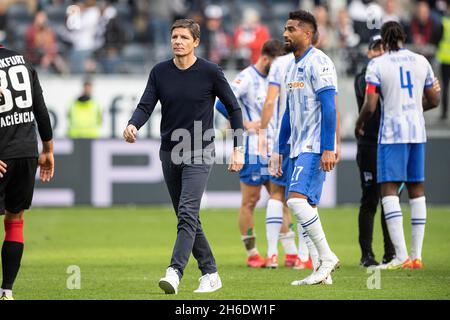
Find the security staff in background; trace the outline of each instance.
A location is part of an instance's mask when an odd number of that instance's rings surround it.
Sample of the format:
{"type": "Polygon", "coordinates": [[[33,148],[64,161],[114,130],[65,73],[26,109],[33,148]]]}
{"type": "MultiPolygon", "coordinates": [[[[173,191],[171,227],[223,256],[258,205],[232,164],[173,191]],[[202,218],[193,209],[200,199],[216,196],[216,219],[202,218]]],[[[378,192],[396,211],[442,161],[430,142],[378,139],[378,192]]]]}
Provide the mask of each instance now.
{"type": "Polygon", "coordinates": [[[442,18],[442,35],[441,40],[438,47],[437,58],[441,65],[441,73],[443,86],[442,95],[442,107],[441,120],[447,120],[448,114],[448,109],[449,99],[448,94],[450,90],[449,86],[450,84],[450,0],[447,0],[447,9],[446,13],[442,18]]]}
{"type": "MultiPolygon", "coordinates": [[[[359,241],[362,253],[360,264],[363,268],[380,264],[375,259],[372,247],[374,220],[380,198],[380,191],[377,182],[377,148],[378,132],[380,120],[380,105],[378,104],[376,111],[364,127],[364,136],[357,136],[357,162],[359,169],[361,182],[362,194],[359,212],[359,241]]],[[[384,241],[384,252],[383,263],[387,263],[393,259],[395,254],[395,250],[389,236],[383,212],[382,211],[381,218],[384,241]]],[[[366,85],[365,76],[367,66],[355,77],[355,91],[359,112],[364,102],[366,85]]],[[[380,56],[384,53],[382,43],[382,39],[380,35],[376,35],[370,38],[367,56],[370,59],[380,56]]]]}
{"type": "Polygon", "coordinates": [[[68,136],[71,138],[81,138],[94,139],[100,137],[102,122],[102,113],[100,105],[92,98],[92,83],[90,79],[86,79],[83,83],[83,93],[71,106],[69,112],[69,127],[68,136]]]}

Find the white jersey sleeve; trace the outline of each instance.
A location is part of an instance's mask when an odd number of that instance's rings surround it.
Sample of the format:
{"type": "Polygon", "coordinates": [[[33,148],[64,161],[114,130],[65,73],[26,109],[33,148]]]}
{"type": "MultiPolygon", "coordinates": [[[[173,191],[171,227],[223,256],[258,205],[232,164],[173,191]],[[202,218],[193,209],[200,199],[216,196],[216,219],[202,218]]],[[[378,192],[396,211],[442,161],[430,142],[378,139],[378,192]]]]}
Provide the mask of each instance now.
{"type": "Polygon", "coordinates": [[[375,86],[379,87],[381,83],[379,68],[379,64],[378,64],[376,59],[372,59],[369,63],[367,67],[366,73],[365,77],[366,83],[375,85],[375,86]]]}
{"type": "Polygon", "coordinates": [[[337,90],[337,76],[335,67],[333,63],[330,58],[325,55],[315,55],[311,65],[310,75],[311,79],[311,84],[315,93],[318,94],[325,90],[332,89],[337,90]]]}
{"type": "Polygon", "coordinates": [[[248,75],[248,73],[244,72],[245,70],[238,74],[234,80],[231,85],[231,88],[233,92],[238,100],[243,97],[247,95],[249,87],[251,83],[251,79],[248,75]]]}
{"type": "Polygon", "coordinates": [[[433,85],[434,80],[435,76],[431,65],[425,57],[423,57],[423,63],[427,65],[427,73],[424,86],[425,88],[432,87],[433,85]]]}

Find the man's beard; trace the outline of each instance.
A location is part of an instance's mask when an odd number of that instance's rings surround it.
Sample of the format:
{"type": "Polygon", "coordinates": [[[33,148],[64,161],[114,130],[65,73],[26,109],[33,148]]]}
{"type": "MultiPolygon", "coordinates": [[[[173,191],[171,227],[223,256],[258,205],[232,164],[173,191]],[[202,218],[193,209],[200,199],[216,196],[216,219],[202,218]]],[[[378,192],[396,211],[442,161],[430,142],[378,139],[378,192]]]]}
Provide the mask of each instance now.
{"type": "Polygon", "coordinates": [[[264,67],[264,71],[266,75],[270,73],[269,72],[271,67],[271,65],[269,64],[264,67]]]}
{"type": "Polygon", "coordinates": [[[294,43],[290,42],[286,42],[288,43],[285,43],[284,48],[286,52],[287,53],[291,53],[296,51],[297,47],[294,43]]]}

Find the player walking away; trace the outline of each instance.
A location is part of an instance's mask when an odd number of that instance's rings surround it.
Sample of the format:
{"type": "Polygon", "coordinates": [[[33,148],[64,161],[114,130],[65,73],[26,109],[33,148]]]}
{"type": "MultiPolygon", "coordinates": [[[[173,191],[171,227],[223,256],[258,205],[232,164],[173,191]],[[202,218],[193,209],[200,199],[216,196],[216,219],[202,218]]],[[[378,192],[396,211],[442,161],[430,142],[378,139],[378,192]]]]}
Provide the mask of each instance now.
{"type": "MultiPolygon", "coordinates": [[[[258,268],[266,266],[266,261],[260,254],[256,246],[256,234],[254,228],[254,210],[259,199],[262,186],[265,186],[270,194],[272,186],[267,168],[267,159],[258,156],[258,132],[260,128],[261,110],[267,94],[268,80],[267,76],[271,67],[273,60],[281,54],[283,49],[282,43],[277,40],[268,40],[263,46],[260,57],[255,64],[248,67],[239,73],[231,86],[236,97],[240,102],[243,110],[244,126],[246,130],[245,149],[245,164],[240,173],[240,186],[242,197],[238,220],[241,237],[247,253],[247,266],[258,268]]],[[[270,223],[277,226],[281,226],[283,213],[283,203],[274,203],[269,200],[268,209],[272,215],[267,218],[270,223]]],[[[282,241],[286,254],[291,257],[293,263],[297,252],[295,244],[295,234],[291,233],[282,241]]],[[[276,127],[277,116],[272,118],[269,127],[269,137],[273,140],[273,134],[276,127]]],[[[224,116],[229,117],[220,99],[215,106],[224,116]]],[[[268,261],[267,267],[274,268],[278,266],[277,255],[268,261]]]]}
{"type": "Polygon", "coordinates": [[[200,26],[191,19],[176,20],[171,29],[171,40],[174,59],[159,63],[152,70],[144,93],[124,132],[124,137],[127,142],[134,143],[137,137],[137,131],[147,122],[159,99],[162,105],[161,134],[161,146],[160,155],[164,177],[178,219],[177,236],[170,265],[167,269],[165,277],[160,279],[159,286],[168,294],[177,294],[180,280],[192,252],[202,273],[199,288],[193,292],[203,293],[216,291],[222,286],[214,257],[202,228],[199,216],[200,203],[212,165],[214,154],[213,115],[216,96],[224,103],[230,116],[231,126],[235,131],[234,144],[229,171],[238,172],[243,166],[242,137],[243,126],[241,109],[221,69],[215,64],[201,58],[196,57],[194,51],[200,41],[200,26]],[[178,134],[182,131],[188,133],[186,138],[179,141],[178,134]],[[201,128],[200,137],[194,135],[199,124],[201,128]],[[180,145],[186,147],[180,149],[180,145]]]}
{"type": "Polygon", "coordinates": [[[3,276],[0,292],[0,300],[13,300],[12,289],[19,270],[24,248],[24,237],[23,233],[24,219],[24,211],[30,208],[32,200],[37,166],[40,166],[40,181],[49,181],[53,177],[54,167],[52,130],[47,109],[45,104],[37,74],[31,65],[18,53],[0,46],[0,215],[4,215],[5,239],[3,243],[1,255],[3,276]],[[35,119],[44,150],[39,155],[38,150],[35,119]]]}
{"type": "MultiPolygon", "coordinates": [[[[287,178],[289,161],[289,147],[283,158],[283,176],[279,177],[271,176],[270,199],[268,200],[266,214],[266,236],[268,243],[266,266],[274,265],[278,259],[278,239],[284,244],[287,240],[295,238],[295,234],[290,227],[292,225],[285,197],[285,187],[287,182],[287,178]]],[[[261,114],[261,122],[258,141],[258,151],[261,156],[265,158],[269,155],[267,134],[269,129],[269,124],[275,124],[274,136],[277,136],[282,116],[286,108],[286,89],[284,83],[286,75],[286,69],[290,62],[295,59],[294,54],[288,53],[275,59],[270,69],[268,77],[268,88],[266,97],[261,114]]],[[[297,223],[297,228],[299,237],[297,254],[285,254],[285,266],[297,269],[313,269],[312,262],[301,225],[297,223]]]]}
{"type": "MultiPolygon", "coordinates": [[[[359,226],[359,242],[362,254],[360,261],[360,265],[364,267],[374,266],[379,264],[375,259],[372,247],[374,220],[380,198],[380,191],[377,182],[377,141],[381,110],[378,102],[375,112],[364,125],[364,136],[357,136],[357,162],[360,174],[360,178],[362,191],[358,220],[359,226]]],[[[381,221],[384,243],[384,254],[382,263],[385,264],[391,261],[395,255],[395,250],[389,236],[383,210],[382,208],[381,221]]],[[[363,105],[364,101],[366,86],[365,76],[367,67],[365,67],[355,78],[354,86],[359,112],[363,105]]],[[[367,56],[371,59],[384,54],[381,35],[376,35],[370,38],[367,56]]]]}
{"type": "Polygon", "coordinates": [[[377,168],[378,174],[377,179],[381,186],[382,203],[389,233],[395,248],[396,257],[389,263],[381,267],[388,269],[411,268],[422,268],[422,248],[426,219],[426,204],[424,192],[424,169],[426,134],[423,112],[436,107],[440,99],[439,94],[433,86],[434,75],[431,66],[425,57],[402,48],[406,38],[403,28],[396,22],[386,22],[381,29],[381,33],[385,54],[372,60],[368,66],[366,74],[367,89],[364,104],[356,124],[355,133],[359,135],[364,135],[364,124],[375,110],[379,99],[381,100],[381,120],[378,141],[377,168]],[[410,200],[412,229],[411,258],[408,256],[403,229],[403,217],[397,192],[402,181],[406,184],[410,200]]]}
{"type": "Polygon", "coordinates": [[[295,60],[289,65],[286,78],[287,92],[287,107],[283,118],[279,137],[277,154],[274,152],[270,160],[271,172],[280,177],[283,173],[280,164],[288,141],[290,138],[290,183],[287,189],[288,193],[288,206],[294,213],[307,235],[313,243],[318,252],[319,263],[314,272],[303,280],[292,282],[292,285],[309,285],[323,283],[331,283],[330,274],[339,267],[339,260],[329,247],[318,215],[317,206],[320,200],[325,174],[333,169],[336,163],[335,144],[336,118],[336,110],[335,101],[337,89],[337,77],[334,65],[328,56],[311,45],[317,31],[317,22],[312,14],[303,10],[291,12],[285,26],[284,38],[286,51],[294,52],[295,60]]]}

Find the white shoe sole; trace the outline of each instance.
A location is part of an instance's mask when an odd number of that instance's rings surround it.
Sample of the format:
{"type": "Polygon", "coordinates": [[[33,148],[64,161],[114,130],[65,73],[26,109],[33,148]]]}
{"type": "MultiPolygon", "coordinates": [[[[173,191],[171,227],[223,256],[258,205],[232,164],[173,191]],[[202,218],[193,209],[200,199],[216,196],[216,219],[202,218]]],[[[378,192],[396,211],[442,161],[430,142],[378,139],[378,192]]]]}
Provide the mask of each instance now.
{"type": "Polygon", "coordinates": [[[213,289],[206,291],[201,291],[198,289],[193,292],[195,293],[209,293],[214,292],[222,288],[222,284],[221,283],[213,289]]]}
{"type": "Polygon", "coordinates": [[[171,283],[166,280],[161,279],[159,282],[159,286],[165,293],[166,294],[177,294],[177,290],[171,283]]]}

